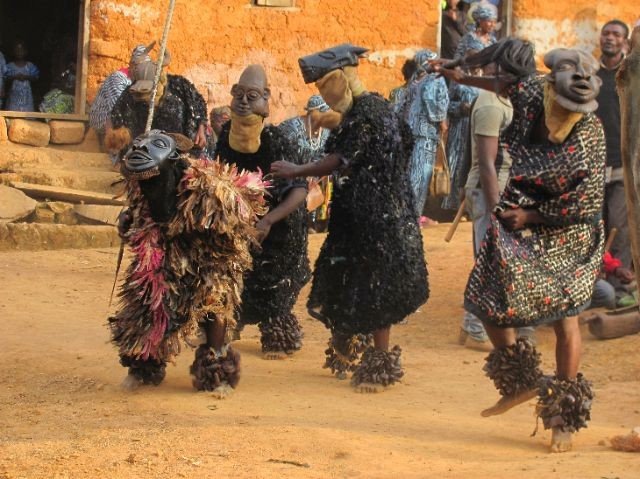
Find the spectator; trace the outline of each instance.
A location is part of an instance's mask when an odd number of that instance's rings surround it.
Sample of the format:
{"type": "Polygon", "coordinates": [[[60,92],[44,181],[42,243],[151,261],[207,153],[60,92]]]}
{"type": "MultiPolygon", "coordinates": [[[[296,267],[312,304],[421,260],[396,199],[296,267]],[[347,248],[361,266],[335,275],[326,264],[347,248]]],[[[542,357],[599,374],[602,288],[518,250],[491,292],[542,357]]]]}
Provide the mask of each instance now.
{"type": "Polygon", "coordinates": [[[464,12],[459,7],[460,0],[447,0],[442,13],[441,32],[441,52],[440,57],[448,59],[453,59],[457,48],[460,41],[467,31],[464,12]]]}
{"type": "Polygon", "coordinates": [[[34,112],[34,100],[32,90],[31,83],[39,78],[40,73],[37,67],[32,63],[25,59],[28,53],[25,45],[22,41],[18,41],[15,45],[14,50],[15,61],[8,64],[6,68],[5,77],[10,83],[7,101],[6,109],[12,111],[34,112]]]}
{"type": "MultiPolygon", "coordinates": [[[[90,125],[96,132],[101,142],[103,141],[106,129],[109,123],[109,117],[117,101],[128,86],[132,85],[134,67],[139,63],[150,60],[148,54],[153,48],[155,42],[147,46],[143,45],[139,45],[134,48],[129,61],[129,65],[114,72],[105,79],[100,88],[91,107],[89,114],[89,121],[90,125]]],[[[112,156],[112,162],[116,160],[117,156],[112,156]]]]}
{"type": "Polygon", "coordinates": [[[616,74],[624,58],[623,50],[626,46],[629,33],[628,25],[619,20],[611,20],[602,27],[600,38],[600,47],[602,54],[600,58],[600,69],[597,74],[602,80],[602,85],[597,99],[598,107],[596,114],[602,122],[604,128],[606,143],[606,180],[604,211],[605,224],[608,236],[612,228],[617,228],[618,232],[611,246],[611,253],[620,260],[625,268],[631,268],[631,260],[630,241],[623,178],[621,154],[621,123],[619,99],[616,89],[616,74]]]}
{"type": "Polygon", "coordinates": [[[403,100],[412,77],[417,69],[417,65],[413,59],[407,59],[403,65],[402,69],[402,73],[405,83],[402,85],[391,90],[389,97],[389,101],[394,104],[401,103],[403,100]]]}

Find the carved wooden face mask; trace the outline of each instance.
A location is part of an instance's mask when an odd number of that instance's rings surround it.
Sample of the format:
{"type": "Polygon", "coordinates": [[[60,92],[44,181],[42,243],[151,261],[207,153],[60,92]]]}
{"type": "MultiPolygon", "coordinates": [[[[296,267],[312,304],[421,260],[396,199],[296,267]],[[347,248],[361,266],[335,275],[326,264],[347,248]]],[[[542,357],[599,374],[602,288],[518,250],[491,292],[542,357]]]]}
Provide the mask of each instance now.
{"type": "Polygon", "coordinates": [[[158,223],[168,222],[175,214],[177,210],[177,186],[182,176],[178,161],[180,157],[176,145],[176,141],[168,135],[158,130],[153,130],[147,134],[142,135],[136,139],[124,159],[122,172],[125,177],[138,180],[142,192],[148,203],[152,218],[158,223]]]}
{"type": "Polygon", "coordinates": [[[597,107],[596,98],[600,90],[601,80],[596,74],[599,68],[598,62],[588,53],[575,49],[569,49],[560,48],[551,51],[544,56],[544,64],[552,71],[547,77],[548,82],[553,85],[556,96],[555,101],[569,111],[584,113],[595,111],[597,107]]]}
{"type": "Polygon", "coordinates": [[[243,71],[238,82],[231,89],[232,100],[230,105],[232,112],[239,116],[247,116],[253,114],[258,115],[264,118],[269,117],[269,101],[271,92],[268,83],[265,71],[260,65],[250,65],[243,71]]]}

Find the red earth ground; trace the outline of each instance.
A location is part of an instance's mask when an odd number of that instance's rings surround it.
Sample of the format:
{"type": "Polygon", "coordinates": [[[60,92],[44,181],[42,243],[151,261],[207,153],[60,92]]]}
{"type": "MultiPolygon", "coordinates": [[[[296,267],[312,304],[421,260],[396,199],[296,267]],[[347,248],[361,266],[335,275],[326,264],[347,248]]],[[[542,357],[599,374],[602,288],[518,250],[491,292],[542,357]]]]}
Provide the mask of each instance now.
{"type": "MultiPolygon", "coordinates": [[[[381,394],[357,395],[346,381],[335,380],[322,366],[328,333],[320,324],[308,318],[304,308],[308,288],[301,295],[295,309],[307,334],[303,351],[283,361],[265,361],[261,357],[257,328],[248,328],[237,346],[243,355],[243,378],[233,396],[221,401],[192,390],[188,370],[194,353],[185,348],[162,385],[126,393],[118,387],[125,373],[110,342],[106,321],[109,314],[108,299],[116,263],[117,249],[0,252],[0,326],[0,478],[198,478],[202,477],[283,478],[511,478],[515,477],[608,478],[638,478],[638,454],[613,452],[608,439],[640,425],[639,335],[599,342],[584,331],[582,372],[594,383],[596,394],[590,426],[576,435],[573,451],[558,455],[548,454],[549,432],[541,430],[531,438],[535,425],[533,401],[495,418],[482,418],[479,413],[497,399],[497,393],[482,371],[484,354],[457,345],[463,289],[472,262],[469,224],[463,224],[450,244],[442,241],[448,224],[424,229],[432,299],[404,324],[393,328],[392,343],[402,345],[406,376],[401,384],[381,394]]],[[[543,326],[536,333],[546,373],[553,371],[553,331],[543,326]]],[[[324,236],[312,235],[309,255],[314,261],[324,236]]]]}

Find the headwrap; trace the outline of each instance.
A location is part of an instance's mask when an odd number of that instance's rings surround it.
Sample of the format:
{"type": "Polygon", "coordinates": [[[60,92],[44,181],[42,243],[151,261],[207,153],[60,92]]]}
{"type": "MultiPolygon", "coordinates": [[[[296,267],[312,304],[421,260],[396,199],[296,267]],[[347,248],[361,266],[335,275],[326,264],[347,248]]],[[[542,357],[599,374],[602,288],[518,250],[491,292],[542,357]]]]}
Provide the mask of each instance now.
{"type": "Polygon", "coordinates": [[[415,61],[419,68],[427,64],[429,60],[434,60],[439,56],[431,50],[427,49],[423,49],[416,52],[414,57],[414,61],[415,61]]]}
{"type": "Polygon", "coordinates": [[[478,6],[472,7],[473,11],[471,13],[473,19],[476,23],[485,20],[497,20],[497,11],[496,7],[490,4],[481,3],[476,5],[478,6]]]}
{"type": "Polygon", "coordinates": [[[151,61],[149,54],[152,49],[153,49],[155,45],[155,41],[150,44],[146,46],[142,44],[136,46],[132,51],[130,59],[130,65],[134,66],[144,62],[151,61]]]}
{"type": "Polygon", "coordinates": [[[307,111],[317,110],[321,112],[327,112],[330,108],[325,101],[320,95],[312,95],[309,99],[304,109],[307,111]]]}

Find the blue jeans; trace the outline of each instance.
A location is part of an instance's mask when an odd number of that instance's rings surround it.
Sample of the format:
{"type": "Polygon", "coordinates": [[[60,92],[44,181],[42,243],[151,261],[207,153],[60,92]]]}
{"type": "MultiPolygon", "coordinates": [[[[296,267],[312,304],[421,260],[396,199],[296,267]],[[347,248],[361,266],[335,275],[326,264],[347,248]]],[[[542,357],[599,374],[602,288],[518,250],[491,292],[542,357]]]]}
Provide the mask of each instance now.
{"type": "Polygon", "coordinates": [[[616,309],[616,291],[613,285],[603,279],[598,279],[595,284],[591,300],[589,307],[592,308],[603,307],[609,309],[616,309]]]}

